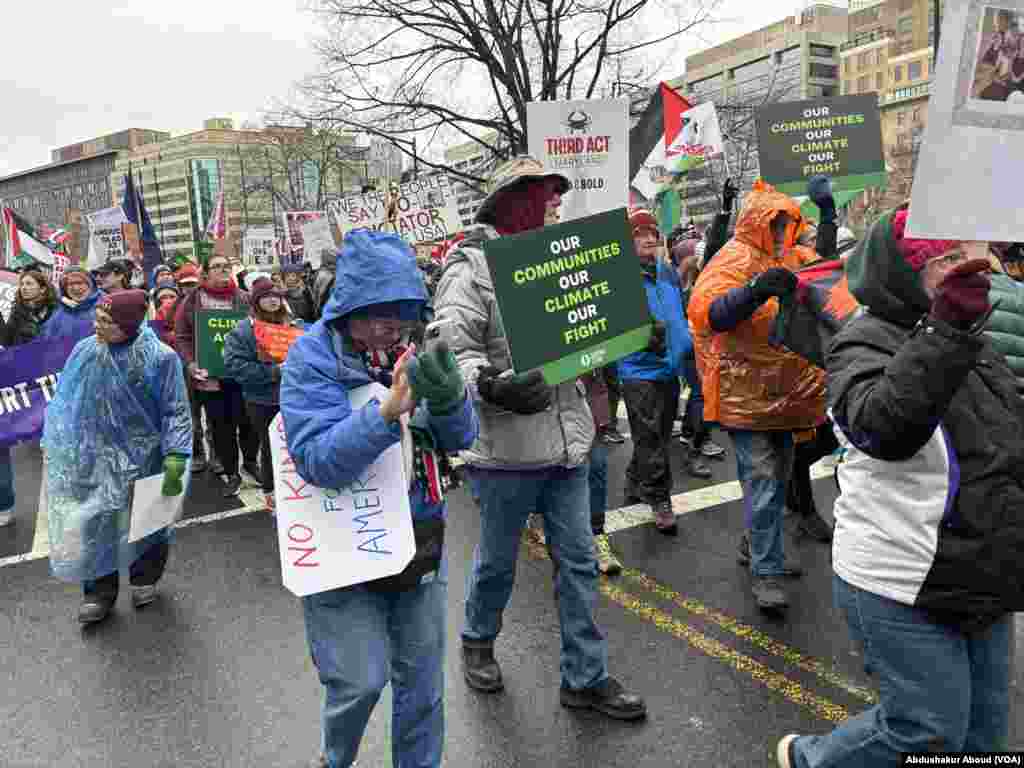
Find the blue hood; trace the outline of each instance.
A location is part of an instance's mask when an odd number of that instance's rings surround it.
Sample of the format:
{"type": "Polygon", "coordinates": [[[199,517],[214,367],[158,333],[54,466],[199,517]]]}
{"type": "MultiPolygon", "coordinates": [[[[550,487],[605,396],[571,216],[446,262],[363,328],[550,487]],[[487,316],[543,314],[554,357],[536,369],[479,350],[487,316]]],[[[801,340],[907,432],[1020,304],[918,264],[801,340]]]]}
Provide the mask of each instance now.
{"type": "Polygon", "coordinates": [[[357,229],[346,234],[337,260],[335,285],[331,297],[323,311],[322,322],[327,323],[346,316],[359,309],[379,303],[411,300],[427,303],[428,295],[411,247],[395,234],[362,229],[357,229]]]}

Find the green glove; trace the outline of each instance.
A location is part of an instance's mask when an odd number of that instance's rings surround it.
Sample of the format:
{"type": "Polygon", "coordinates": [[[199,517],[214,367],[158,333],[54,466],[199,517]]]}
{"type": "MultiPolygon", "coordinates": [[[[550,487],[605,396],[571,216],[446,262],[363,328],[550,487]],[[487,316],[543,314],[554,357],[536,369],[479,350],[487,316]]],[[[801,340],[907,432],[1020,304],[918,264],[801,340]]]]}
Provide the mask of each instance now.
{"type": "Polygon", "coordinates": [[[434,347],[432,352],[419,355],[409,361],[408,374],[415,398],[419,400],[426,400],[430,413],[439,416],[446,416],[455,412],[461,404],[465,396],[465,384],[457,366],[455,357],[445,342],[441,341],[434,347]]]}
{"type": "Polygon", "coordinates": [[[162,495],[170,497],[180,495],[183,491],[182,477],[186,469],[187,457],[177,454],[169,454],[164,459],[163,467],[165,475],[161,491],[162,495]]]}

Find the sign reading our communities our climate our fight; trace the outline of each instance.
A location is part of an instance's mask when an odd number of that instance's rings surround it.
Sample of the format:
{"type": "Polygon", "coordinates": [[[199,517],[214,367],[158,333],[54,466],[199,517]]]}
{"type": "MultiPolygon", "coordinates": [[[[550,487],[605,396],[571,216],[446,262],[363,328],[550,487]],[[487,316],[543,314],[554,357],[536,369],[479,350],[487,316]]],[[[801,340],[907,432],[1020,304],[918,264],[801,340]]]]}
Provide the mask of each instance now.
{"type": "Polygon", "coordinates": [[[624,99],[531,102],[527,104],[529,153],[542,163],[547,171],[561,174],[569,180],[571,188],[563,197],[560,213],[564,222],[628,205],[629,133],[628,100],[624,99]]]}
{"type": "Polygon", "coordinates": [[[227,336],[241,321],[247,317],[246,313],[232,310],[198,310],[195,328],[196,362],[199,368],[207,370],[210,378],[216,379],[223,378],[225,374],[223,355],[224,342],[227,336]]]}
{"type": "Polygon", "coordinates": [[[649,342],[651,324],[641,270],[624,208],[518,235],[502,237],[485,243],[485,252],[515,370],[520,373],[539,368],[548,384],[557,384],[641,349],[649,342]]]}
{"type": "Polygon", "coordinates": [[[774,103],[758,108],[757,116],[758,153],[762,178],[784,193],[801,195],[806,194],[807,181],[820,173],[831,177],[835,190],[851,190],[885,186],[886,180],[878,102],[875,93],[825,99],[774,103]]]}

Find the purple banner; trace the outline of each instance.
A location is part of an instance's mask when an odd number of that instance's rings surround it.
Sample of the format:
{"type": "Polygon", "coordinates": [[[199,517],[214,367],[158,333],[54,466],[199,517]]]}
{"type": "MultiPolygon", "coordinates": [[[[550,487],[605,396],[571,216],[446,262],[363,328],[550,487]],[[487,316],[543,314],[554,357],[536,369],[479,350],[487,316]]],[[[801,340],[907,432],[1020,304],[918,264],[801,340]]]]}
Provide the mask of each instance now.
{"type": "Polygon", "coordinates": [[[24,345],[0,351],[0,447],[8,447],[19,442],[40,439],[42,432],[45,407],[55,394],[59,375],[77,342],[76,339],[49,338],[37,340],[24,345]]]}

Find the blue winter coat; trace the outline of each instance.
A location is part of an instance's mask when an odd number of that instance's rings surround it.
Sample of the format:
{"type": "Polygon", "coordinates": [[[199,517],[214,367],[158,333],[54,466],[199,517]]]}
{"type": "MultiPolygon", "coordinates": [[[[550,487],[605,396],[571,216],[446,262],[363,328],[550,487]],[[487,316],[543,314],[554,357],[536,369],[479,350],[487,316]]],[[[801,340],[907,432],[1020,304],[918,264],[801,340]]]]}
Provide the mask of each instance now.
{"type": "Polygon", "coordinates": [[[229,333],[225,340],[223,357],[227,377],[236,381],[241,387],[246,401],[264,405],[278,405],[280,381],[275,381],[273,377],[277,365],[260,361],[258,357],[256,340],[252,320],[247,317],[229,333]]]}
{"type": "MultiPolygon", "coordinates": [[[[355,310],[374,304],[403,300],[427,301],[427,294],[410,248],[392,234],[359,229],[347,235],[337,262],[337,280],[322,317],[291,347],[283,374],[279,401],[289,449],[299,475],[306,481],[321,488],[339,489],[356,480],[379,455],[402,438],[399,423],[386,424],[380,413],[379,401],[373,400],[355,412],[350,406],[347,391],[372,382],[361,356],[352,351],[351,344],[333,321],[345,318],[355,310]]],[[[446,418],[430,414],[425,402],[418,406],[411,423],[429,430],[439,451],[452,452],[467,448],[476,440],[479,421],[468,397],[460,408],[446,418]]],[[[413,519],[444,518],[446,505],[428,503],[422,483],[414,481],[409,492],[413,519]]]]}
{"type": "Polygon", "coordinates": [[[92,289],[89,295],[75,306],[69,306],[65,301],[66,297],[62,296],[53,315],[47,320],[40,332],[40,337],[62,337],[73,338],[78,341],[95,334],[95,315],[97,302],[106,294],[97,288],[91,276],[88,276],[92,289]]]}
{"type": "Polygon", "coordinates": [[[657,280],[645,274],[644,281],[650,313],[654,319],[665,324],[667,354],[659,357],[648,351],[639,351],[620,360],[618,364],[619,377],[623,379],[658,380],[669,380],[682,376],[682,362],[685,357],[692,354],[693,344],[685,314],[679,277],[675,269],[659,260],[657,264],[657,280]]]}

